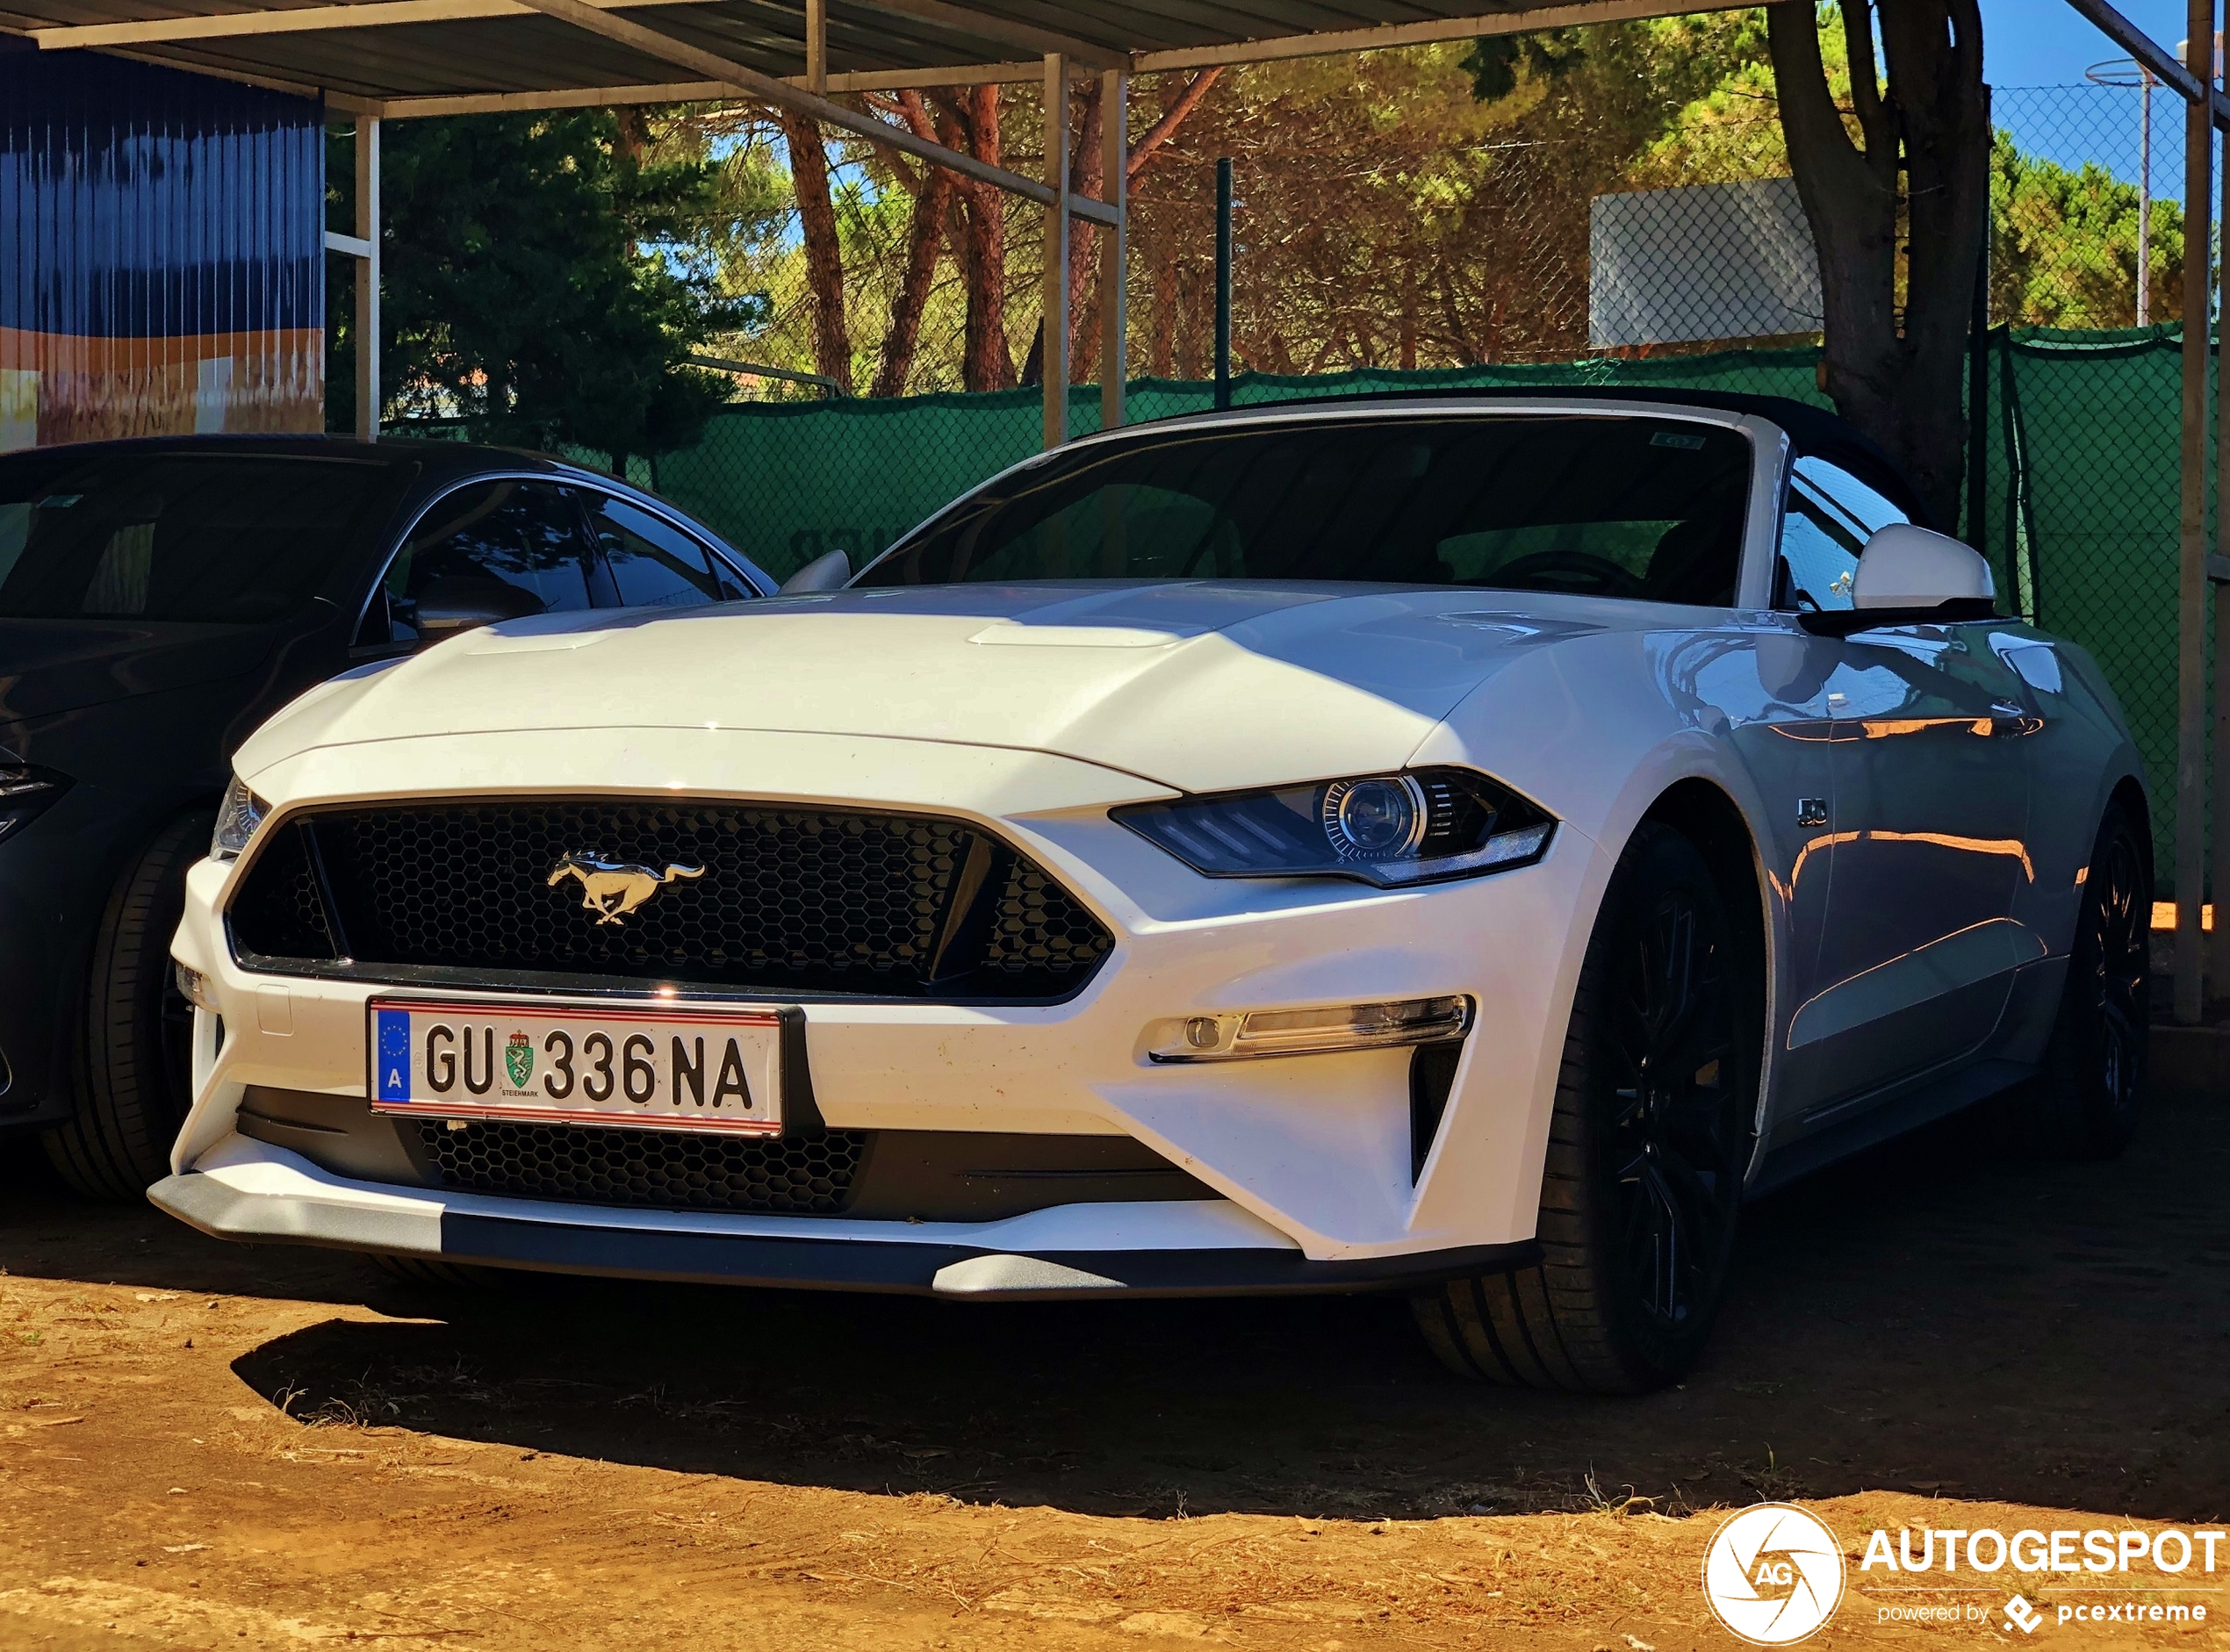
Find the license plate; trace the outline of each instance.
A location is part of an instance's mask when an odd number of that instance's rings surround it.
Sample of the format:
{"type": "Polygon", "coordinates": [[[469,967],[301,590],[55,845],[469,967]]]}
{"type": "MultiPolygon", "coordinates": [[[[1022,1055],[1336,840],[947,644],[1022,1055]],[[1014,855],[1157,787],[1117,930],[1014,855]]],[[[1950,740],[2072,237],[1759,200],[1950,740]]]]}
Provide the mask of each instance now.
{"type": "Polygon", "coordinates": [[[368,1007],[369,1092],[374,1111],[385,1114],[773,1134],[781,1129],[781,1020],[773,1009],[694,1013],[646,1008],[444,1002],[414,1000],[372,1000],[368,1007]]]}

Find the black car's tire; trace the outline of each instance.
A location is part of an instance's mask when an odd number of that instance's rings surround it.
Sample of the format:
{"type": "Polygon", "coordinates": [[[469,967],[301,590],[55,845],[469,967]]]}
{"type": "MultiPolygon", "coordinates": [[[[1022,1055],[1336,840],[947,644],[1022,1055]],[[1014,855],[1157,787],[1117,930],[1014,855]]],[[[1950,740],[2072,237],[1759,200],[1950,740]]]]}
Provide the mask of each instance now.
{"type": "Polygon", "coordinates": [[[2134,817],[2118,801],[2104,813],[2086,878],[2061,1002],[2042,1071],[2026,1095],[2017,1099],[2038,1146],[2060,1156],[2092,1160],[2114,1157],[2126,1148],[2135,1133],[2147,1085],[2150,1009],[2150,929],[2152,890],[2147,844],[2134,817]]]}
{"type": "Polygon", "coordinates": [[[68,1186],[90,1199],[136,1201],[168,1171],[169,1153],[191,1102],[191,1008],[176,989],[169,947],[183,913],[186,872],[207,850],[214,817],[198,812],[175,820],[162,830],[121,878],[104,910],[96,941],[76,1033],[76,1108],[71,1119],[45,1133],[47,1154],[68,1186]]]}
{"type": "Polygon", "coordinates": [[[1543,1261],[1529,1269],[1456,1280],[1412,1300],[1419,1325],[1442,1361],[1459,1373],[1515,1386],[1599,1393],[1639,1392],[1678,1380],[1697,1359],[1724,1294],[1753,1130],[1759,1041],[1743,994],[1756,992],[1724,901],[1698,849],[1672,828],[1645,822],[1615,870],[1584,959],[1565,1045],[1547,1152],[1538,1231],[1543,1261]]]}

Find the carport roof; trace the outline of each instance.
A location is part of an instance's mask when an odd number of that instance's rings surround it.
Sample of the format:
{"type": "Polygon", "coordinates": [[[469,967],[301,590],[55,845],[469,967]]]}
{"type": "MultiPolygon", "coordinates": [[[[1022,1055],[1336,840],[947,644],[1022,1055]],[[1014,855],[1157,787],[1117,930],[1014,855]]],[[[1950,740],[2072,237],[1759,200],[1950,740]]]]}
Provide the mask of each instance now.
{"type": "Polygon", "coordinates": [[[42,49],[90,47],[291,90],[322,93],[338,111],[389,116],[736,97],[736,77],[713,62],[828,93],[1039,78],[1047,54],[1061,53],[1075,70],[1149,72],[1398,46],[1651,15],[1733,8],[1740,0],[0,0],[0,30],[42,49]],[[825,11],[825,62],[808,64],[809,15],[825,11]]]}

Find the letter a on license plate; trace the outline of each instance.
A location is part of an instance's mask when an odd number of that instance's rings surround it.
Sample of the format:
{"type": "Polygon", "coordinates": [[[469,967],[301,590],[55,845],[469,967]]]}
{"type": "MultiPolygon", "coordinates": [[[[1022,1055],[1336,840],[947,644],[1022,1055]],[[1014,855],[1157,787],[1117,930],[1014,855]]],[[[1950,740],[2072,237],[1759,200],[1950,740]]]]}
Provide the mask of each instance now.
{"type": "Polygon", "coordinates": [[[693,1013],[678,1009],[517,1002],[374,999],[368,1006],[368,1091],[374,1111],[386,1114],[774,1134],[781,1129],[781,1016],[773,1008],[693,1013]]]}

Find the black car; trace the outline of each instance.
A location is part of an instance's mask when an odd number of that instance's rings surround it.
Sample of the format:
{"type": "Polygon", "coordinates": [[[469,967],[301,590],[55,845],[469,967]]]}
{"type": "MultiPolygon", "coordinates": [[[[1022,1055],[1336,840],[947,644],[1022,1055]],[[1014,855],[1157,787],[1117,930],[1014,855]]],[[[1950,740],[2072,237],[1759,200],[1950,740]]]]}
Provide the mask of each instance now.
{"type": "Polygon", "coordinates": [[[205,852],[234,750],[260,723],[304,690],[349,668],[408,651],[476,625],[543,612],[709,603],[766,595],[774,582],[673,507],[606,477],[539,456],[437,441],[210,436],[67,446],[0,456],[0,1134],[40,1131],[61,1175],[86,1195],[134,1197],[162,1174],[189,1099],[191,1011],[175,989],[168,954],[188,867],[205,852]]]}

